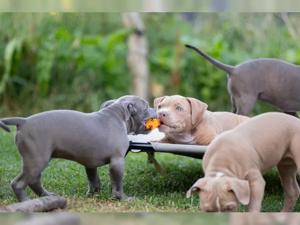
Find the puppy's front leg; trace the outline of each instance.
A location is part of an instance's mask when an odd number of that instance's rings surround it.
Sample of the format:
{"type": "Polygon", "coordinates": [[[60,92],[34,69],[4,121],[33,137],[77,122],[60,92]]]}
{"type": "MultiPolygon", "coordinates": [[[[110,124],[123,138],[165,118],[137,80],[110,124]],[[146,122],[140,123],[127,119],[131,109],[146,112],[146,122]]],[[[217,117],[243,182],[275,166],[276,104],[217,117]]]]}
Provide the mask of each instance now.
{"type": "Polygon", "coordinates": [[[250,188],[250,202],[248,207],[248,211],[251,212],[260,212],[264,194],[265,186],[265,181],[259,170],[252,170],[247,174],[246,178],[249,182],[250,188]]]}
{"type": "Polygon", "coordinates": [[[89,168],[85,167],[85,168],[89,183],[89,188],[87,194],[90,195],[94,195],[92,194],[100,192],[101,188],[101,183],[99,177],[97,173],[97,168],[89,168]]]}
{"type": "Polygon", "coordinates": [[[288,160],[284,161],[284,160],[279,163],[277,167],[280,175],[281,182],[284,192],[284,206],[282,210],[282,212],[289,212],[293,211],[293,210],[298,198],[299,198],[300,192],[299,186],[297,180],[297,166],[292,162],[288,160]]]}
{"type": "Polygon", "coordinates": [[[122,183],[124,171],[124,158],[122,157],[118,157],[120,158],[115,158],[111,159],[110,166],[110,176],[112,188],[112,196],[114,199],[123,200],[127,200],[128,197],[124,194],[123,189],[123,185],[122,183]]]}

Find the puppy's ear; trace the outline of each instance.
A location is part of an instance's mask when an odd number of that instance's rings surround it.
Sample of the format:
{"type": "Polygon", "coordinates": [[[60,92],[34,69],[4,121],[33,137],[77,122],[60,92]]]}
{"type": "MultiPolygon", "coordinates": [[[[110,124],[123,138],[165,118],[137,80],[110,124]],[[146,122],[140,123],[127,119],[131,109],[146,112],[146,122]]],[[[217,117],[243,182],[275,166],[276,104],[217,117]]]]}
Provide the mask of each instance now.
{"type": "Polygon", "coordinates": [[[197,126],[201,121],[203,117],[203,115],[206,110],[208,106],[207,104],[197,99],[189,97],[186,98],[190,105],[191,110],[191,114],[192,126],[193,128],[197,127],[197,126]]]}
{"type": "Polygon", "coordinates": [[[154,108],[157,109],[158,104],[162,102],[166,97],[167,96],[161,96],[163,97],[158,97],[154,99],[154,108]]]}
{"type": "Polygon", "coordinates": [[[191,187],[187,192],[186,195],[187,199],[188,197],[189,199],[194,192],[198,192],[199,193],[205,186],[207,182],[207,179],[205,178],[200,178],[202,179],[198,179],[191,187]]]}
{"type": "Polygon", "coordinates": [[[247,180],[243,180],[235,178],[230,178],[228,182],[229,191],[233,191],[236,197],[240,203],[244,205],[248,205],[250,201],[250,188],[249,183],[247,180]]]}
{"type": "Polygon", "coordinates": [[[101,104],[100,109],[101,109],[105,108],[113,104],[116,100],[114,99],[106,101],[105,102],[101,104]]]}
{"type": "Polygon", "coordinates": [[[127,108],[130,114],[132,115],[137,113],[137,110],[133,104],[134,103],[128,103],[127,106],[127,108]]]}
{"type": "Polygon", "coordinates": [[[138,112],[137,111],[137,110],[132,102],[124,101],[118,101],[121,105],[124,110],[125,121],[126,120],[127,122],[130,118],[131,117],[138,112]]]}

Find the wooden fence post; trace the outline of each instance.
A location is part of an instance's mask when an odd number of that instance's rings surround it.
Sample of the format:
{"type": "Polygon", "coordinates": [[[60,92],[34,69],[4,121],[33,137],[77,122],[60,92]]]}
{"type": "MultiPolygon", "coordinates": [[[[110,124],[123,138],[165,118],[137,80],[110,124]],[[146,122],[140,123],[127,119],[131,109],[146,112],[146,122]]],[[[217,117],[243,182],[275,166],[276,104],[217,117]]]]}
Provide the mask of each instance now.
{"type": "Polygon", "coordinates": [[[128,37],[128,54],[127,59],[128,65],[130,70],[133,75],[134,94],[139,96],[147,100],[148,100],[149,90],[149,68],[147,59],[148,51],[148,45],[147,40],[144,33],[145,31],[144,24],[141,17],[139,13],[123,13],[123,22],[125,26],[133,30],[132,34],[128,37]]]}

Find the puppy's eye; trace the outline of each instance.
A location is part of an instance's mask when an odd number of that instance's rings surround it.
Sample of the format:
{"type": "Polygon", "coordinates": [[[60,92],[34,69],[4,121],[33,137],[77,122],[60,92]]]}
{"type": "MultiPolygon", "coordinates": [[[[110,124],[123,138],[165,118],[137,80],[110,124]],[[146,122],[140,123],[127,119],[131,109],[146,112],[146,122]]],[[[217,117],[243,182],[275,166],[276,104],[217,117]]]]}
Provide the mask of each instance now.
{"type": "Polygon", "coordinates": [[[176,106],[176,110],[179,111],[183,111],[183,108],[180,106],[176,106]]]}
{"type": "Polygon", "coordinates": [[[162,108],[161,107],[161,105],[158,105],[158,109],[162,108]]]}

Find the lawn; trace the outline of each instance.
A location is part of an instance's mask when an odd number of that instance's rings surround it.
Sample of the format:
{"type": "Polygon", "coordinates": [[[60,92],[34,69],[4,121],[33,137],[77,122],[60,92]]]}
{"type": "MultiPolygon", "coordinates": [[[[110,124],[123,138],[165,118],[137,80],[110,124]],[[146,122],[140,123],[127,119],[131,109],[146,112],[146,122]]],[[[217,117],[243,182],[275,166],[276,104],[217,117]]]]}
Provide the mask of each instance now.
{"type": "MultiPolygon", "coordinates": [[[[181,213],[170,213],[166,214],[160,213],[151,214],[147,213],[126,213],[114,214],[110,213],[106,214],[101,213],[96,214],[87,214],[80,214],[70,215],[79,220],[81,225],[94,225],[103,224],[126,225],[153,225],[151,224],[162,225],[168,224],[177,225],[182,225],[186,224],[193,225],[228,225],[229,216],[226,214],[215,214],[212,217],[210,214],[188,213],[183,214],[181,213]]],[[[28,222],[25,224],[29,224],[28,220],[40,218],[45,216],[47,217],[52,216],[52,220],[56,221],[55,220],[55,214],[35,214],[30,218],[23,214],[1,214],[0,216],[1,224],[9,225],[22,224],[19,222],[28,222]]]]}
{"type": "MultiPolygon", "coordinates": [[[[87,186],[87,181],[84,169],[81,165],[67,160],[52,160],[48,167],[44,172],[42,178],[43,184],[46,189],[68,198],[68,206],[66,210],[70,212],[197,212],[198,199],[196,195],[190,199],[185,198],[185,194],[194,181],[203,176],[203,172],[201,168],[201,161],[191,158],[169,154],[157,154],[156,157],[166,171],[165,175],[161,175],[157,173],[153,166],[147,163],[147,155],[144,153],[129,153],[126,159],[126,168],[124,182],[124,188],[127,195],[136,197],[134,201],[126,202],[121,202],[110,199],[110,186],[107,166],[97,169],[102,182],[102,189],[101,194],[91,197],[86,196],[87,186]]],[[[5,205],[16,201],[13,193],[10,188],[10,182],[19,173],[21,162],[20,157],[14,143],[14,133],[0,132],[0,205],[5,205]]],[[[263,204],[263,211],[280,211],[283,203],[283,195],[279,179],[275,170],[265,176],[267,184],[265,198],[263,204]]],[[[296,207],[296,211],[300,210],[299,202],[296,207]]],[[[33,197],[35,196],[28,189],[28,193],[33,197]]]]}

